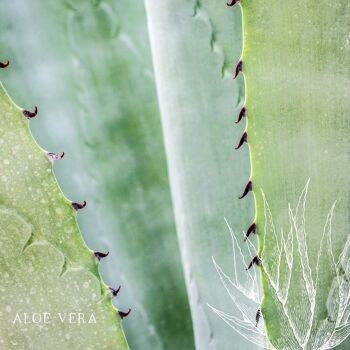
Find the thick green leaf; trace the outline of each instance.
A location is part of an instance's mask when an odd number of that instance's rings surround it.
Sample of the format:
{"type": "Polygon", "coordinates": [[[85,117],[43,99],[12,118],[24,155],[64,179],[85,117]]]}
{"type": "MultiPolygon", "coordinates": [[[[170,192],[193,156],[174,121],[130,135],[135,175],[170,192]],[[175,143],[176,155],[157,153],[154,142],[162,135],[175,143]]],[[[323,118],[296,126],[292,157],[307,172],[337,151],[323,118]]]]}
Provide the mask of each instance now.
{"type": "Polygon", "coordinates": [[[38,103],[40,114],[33,124],[33,131],[40,143],[48,149],[67,152],[65,158],[55,169],[65,193],[76,200],[87,199],[88,205],[79,215],[79,221],[89,246],[97,250],[110,249],[110,256],[100,264],[103,277],[112,286],[123,285],[116,301],[122,310],[132,307],[132,313],[123,323],[131,349],[193,349],[192,326],[180,258],[169,192],[158,108],[147,35],[146,18],[142,3],[129,1],[76,1],[52,2],[15,0],[2,6],[1,39],[2,54],[11,61],[13,72],[6,72],[5,82],[20,104],[30,107],[38,103]]]}
{"type": "Polygon", "coordinates": [[[39,148],[33,139],[26,120],[20,109],[12,103],[0,85],[0,108],[1,112],[0,125],[0,162],[1,166],[0,187],[0,245],[1,249],[0,266],[0,349],[7,349],[83,349],[128,349],[120,324],[119,315],[112,306],[109,291],[101,282],[94,255],[84,244],[75,219],[75,211],[70,203],[63,195],[52,172],[52,165],[46,152],[39,148]],[[79,312],[81,323],[78,323],[79,312]]]}
{"type": "MultiPolygon", "coordinates": [[[[247,227],[253,219],[253,204],[251,200],[241,202],[237,199],[249,176],[249,157],[247,148],[235,152],[234,147],[243,131],[244,125],[235,126],[234,122],[241,106],[242,98],[239,92],[239,83],[232,81],[232,62],[238,59],[241,48],[241,27],[240,12],[227,8],[225,1],[177,1],[163,0],[158,2],[147,0],[146,5],[159,100],[162,118],[174,208],[193,320],[196,344],[197,349],[252,349],[256,347],[234,332],[210,309],[207,303],[228,313],[239,312],[219,280],[212,262],[212,255],[230,276],[234,273],[229,231],[225,223],[224,217],[233,228],[240,245],[244,245],[241,231],[247,227]]],[[[237,266],[237,274],[245,279],[244,263],[237,266]]]]}
{"type": "Polygon", "coordinates": [[[263,260],[263,284],[264,292],[263,311],[270,341],[279,349],[319,349],[324,345],[321,338],[329,333],[337,311],[331,306],[335,301],[334,284],[337,273],[339,286],[342,273],[335,264],[347,238],[349,223],[349,197],[347,192],[349,187],[349,117],[350,105],[348,96],[350,69],[349,22],[350,10],[349,1],[286,1],[242,0],[244,20],[244,53],[243,58],[247,92],[248,138],[251,149],[253,174],[252,179],[257,201],[257,222],[260,241],[260,250],[263,260]],[[293,260],[293,267],[289,267],[286,260],[278,261],[279,252],[283,251],[282,235],[286,241],[289,230],[294,238],[294,254],[290,254],[289,261],[293,260]],[[278,272],[281,277],[291,274],[288,296],[284,304],[278,292],[282,287],[276,281],[278,272]],[[309,178],[310,182],[299,199],[300,194],[309,178]],[[270,215],[266,216],[266,203],[268,202],[270,215]],[[260,192],[261,188],[266,196],[266,202],[260,192]],[[331,211],[332,205],[336,201],[335,209],[331,211]],[[287,210],[289,202],[292,211],[287,210]]]}

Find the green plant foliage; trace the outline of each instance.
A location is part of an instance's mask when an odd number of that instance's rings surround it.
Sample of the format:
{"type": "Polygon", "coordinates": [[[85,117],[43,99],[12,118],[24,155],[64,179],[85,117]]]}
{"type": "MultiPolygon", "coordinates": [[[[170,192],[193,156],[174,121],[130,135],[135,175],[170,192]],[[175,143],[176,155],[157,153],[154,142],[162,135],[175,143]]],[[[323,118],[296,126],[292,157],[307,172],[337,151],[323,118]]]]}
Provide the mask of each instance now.
{"type": "MultiPolygon", "coordinates": [[[[235,126],[234,122],[241,106],[242,97],[239,91],[240,82],[232,80],[232,64],[239,56],[241,48],[240,33],[241,20],[239,11],[228,11],[224,1],[177,1],[163,0],[159,2],[148,0],[146,5],[159,100],[163,124],[171,187],[177,226],[194,326],[196,349],[253,349],[257,347],[247,342],[238,334],[233,332],[212,312],[207,303],[225,310],[234,310],[234,305],[219,281],[211,258],[214,254],[220,263],[232,273],[232,251],[229,242],[229,232],[224,219],[237,231],[240,243],[243,244],[243,234],[239,231],[245,229],[254,218],[252,200],[242,201],[237,200],[249,176],[249,157],[247,148],[237,151],[233,149],[243,130],[244,125],[235,126]]],[[[245,275],[244,266],[240,266],[239,276],[245,275]]]]}
{"type": "Polygon", "coordinates": [[[93,252],[85,246],[76,222],[76,215],[71,203],[63,195],[52,172],[52,164],[46,152],[39,148],[33,139],[28,126],[28,122],[18,107],[11,102],[1,85],[0,90],[0,108],[1,112],[0,125],[0,162],[1,166],[0,187],[0,245],[2,253],[0,260],[0,314],[0,349],[22,349],[41,348],[60,349],[64,348],[77,349],[128,349],[121,327],[118,313],[112,306],[109,292],[101,282],[93,252]],[[77,313],[84,314],[84,324],[69,324],[67,317],[68,313],[73,313],[73,322],[77,322],[77,313]],[[50,324],[42,322],[35,324],[44,313],[49,313],[52,318],[50,324]],[[67,318],[63,322],[59,320],[58,313],[67,318]],[[92,313],[95,320],[88,324],[92,313]],[[34,313],[39,314],[34,317],[34,322],[31,318],[34,313]],[[28,313],[28,324],[24,313],[28,313]]]}
{"type": "MultiPolygon", "coordinates": [[[[331,228],[332,232],[331,250],[336,263],[347,239],[349,223],[349,178],[347,171],[350,165],[348,154],[349,148],[349,126],[348,119],[350,108],[348,96],[350,67],[349,24],[350,7],[348,1],[292,1],[284,2],[259,0],[255,1],[243,0],[244,36],[243,69],[246,80],[246,102],[249,124],[247,129],[252,161],[252,178],[257,204],[257,222],[263,271],[262,278],[264,293],[262,308],[270,341],[278,349],[319,349],[315,341],[319,333],[326,333],[323,322],[333,320],[329,302],[337,269],[332,264],[326,249],[319,249],[327,217],[334,202],[336,201],[331,228]],[[269,275],[277,273],[277,255],[292,225],[298,245],[294,248],[300,252],[294,260],[299,262],[293,269],[288,299],[282,309],[269,275]],[[303,216],[297,211],[288,211],[288,203],[293,208],[297,207],[300,191],[311,178],[303,216]],[[269,212],[274,224],[264,229],[266,221],[262,189],[269,203],[269,212]],[[319,251],[322,269],[317,279],[316,268],[319,251]]],[[[281,262],[280,276],[288,276],[288,261],[281,262]]],[[[344,348],[348,347],[350,343],[345,343],[344,348]]]]}
{"type": "Polygon", "coordinates": [[[26,106],[39,105],[40,114],[32,123],[33,133],[46,149],[66,152],[65,159],[54,169],[65,193],[76,200],[87,200],[87,207],[79,213],[79,222],[88,245],[98,250],[110,250],[110,256],[100,263],[101,272],[108,284],[117,287],[121,284],[122,288],[116,300],[121,309],[133,308],[131,315],[122,322],[131,349],[193,349],[192,325],[183,275],[170,198],[159,114],[147,33],[146,18],[142,2],[122,1],[76,1],[52,2],[16,0],[2,7],[3,19],[0,30],[0,46],[10,61],[13,73],[4,72],[6,84],[18,102],[26,106]]]}

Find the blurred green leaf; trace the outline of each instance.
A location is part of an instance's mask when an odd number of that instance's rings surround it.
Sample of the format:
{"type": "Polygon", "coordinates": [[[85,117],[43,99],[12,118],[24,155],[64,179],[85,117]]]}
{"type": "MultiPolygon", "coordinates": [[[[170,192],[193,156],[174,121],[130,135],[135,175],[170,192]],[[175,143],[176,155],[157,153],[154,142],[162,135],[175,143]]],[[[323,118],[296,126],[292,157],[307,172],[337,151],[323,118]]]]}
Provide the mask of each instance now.
{"type": "Polygon", "coordinates": [[[122,310],[132,307],[132,313],[123,323],[131,349],[193,349],[192,325],[183,275],[171,204],[158,108],[148,40],[145,14],[142,2],[118,1],[81,1],[49,2],[16,0],[2,7],[1,37],[0,41],[1,53],[11,61],[12,71],[6,73],[4,80],[11,94],[24,106],[38,105],[40,114],[32,124],[33,131],[39,143],[51,151],[65,150],[67,156],[55,170],[64,192],[76,201],[87,200],[88,205],[79,215],[79,222],[88,245],[97,250],[110,250],[110,256],[99,264],[105,281],[112,286],[123,285],[116,301],[122,310]]]}
{"type": "MultiPolygon", "coordinates": [[[[252,199],[239,201],[238,197],[249,178],[250,166],[248,149],[244,146],[239,152],[234,149],[244,129],[244,121],[238,127],[234,124],[243,102],[240,82],[232,80],[233,65],[241,53],[241,19],[239,9],[228,8],[224,1],[173,1],[165,0],[158,2],[147,0],[146,5],[159,100],[163,124],[173,202],[193,320],[196,345],[196,349],[253,349],[257,348],[231,329],[208,307],[207,303],[229,312],[234,312],[235,307],[216,273],[212,260],[212,256],[232,274],[233,270],[229,230],[225,223],[225,217],[243,246],[242,230],[247,228],[254,218],[252,199]]],[[[243,264],[238,272],[240,276],[246,275],[243,264]]]]}

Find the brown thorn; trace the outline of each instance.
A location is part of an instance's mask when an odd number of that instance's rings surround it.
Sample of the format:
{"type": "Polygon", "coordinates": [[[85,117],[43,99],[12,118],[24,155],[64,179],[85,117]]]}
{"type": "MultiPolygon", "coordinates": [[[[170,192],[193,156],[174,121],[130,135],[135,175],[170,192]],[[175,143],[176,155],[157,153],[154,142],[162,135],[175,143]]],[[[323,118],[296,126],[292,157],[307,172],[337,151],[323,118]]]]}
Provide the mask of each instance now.
{"type": "Polygon", "coordinates": [[[256,322],[255,327],[257,327],[261,317],[261,310],[259,307],[256,313],[256,318],[255,316],[256,322]]]}
{"type": "Polygon", "coordinates": [[[233,79],[236,79],[238,75],[243,69],[243,62],[241,59],[237,64],[235,69],[235,73],[233,79]]]}
{"type": "Polygon", "coordinates": [[[252,260],[250,262],[246,268],[246,270],[249,270],[254,264],[258,266],[260,265],[260,259],[257,255],[255,256],[254,256],[252,260]]]}
{"type": "Polygon", "coordinates": [[[65,154],[64,152],[60,153],[56,153],[48,152],[47,154],[49,159],[54,161],[55,160],[59,160],[63,158],[65,154]]]}
{"type": "Polygon", "coordinates": [[[253,187],[252,182],[250,179],[246,186],[244,190],[242,195],[239,197],[237,198],[241,199],[245,197],[251,190],[252,192],[253,187]]]}
{"type": "Polygon", "coordinates": [[[83,203],[72,202],[71,204],[74,209],[76,210],[83,209],[86,205],[87,203],[84,199],[83,203]]]}
{"type": "Polygon", "coordinates": [[[246,109],[247,108],[243,107],[242,108],[240,111],[237,121],[235,123],[237,124],[241,121],[243,117],[246,117],[246,109]]]}
{"type": "Polygon", "coordinates": [[[240,0],[233,0],[229,3],[227,3],[227,6],[231,6],[229,7],[236,5],[234,4],[239,3],[240,0]]]}
{"type": "Polygon", "coordinates": [[[131,312],[131,311],[130,307],[129,310],[127,312],[119,311],[118,312],[121,319],[123,319],[123,318],[128,316],[131,312]]]}
{"type": "Polygon", "coordinates": [[[244,132],[238,144],[235,148],[237,150],[245,143],[247,143],[248,139],[248,137],[247,132],[244,132]]]}
{"type": "Polygon", "coordinates": [[[96,251],[95,253],[94,251],[94,254],[98,261],[99,261],[103,258],[107,257],[109,255],[109,251],[108,251],[105,253],[96,251]]]}
{"type": "Polygon", "coordinates": [[[117,296],[119,292],[121,289],[121,285],[117,288],[119,289],[115,289],[111,287],[109,287],[110,292],[112,296],[113,297],[117,296]]]}
{"type": "Polygon", "coordinates": [[[35,108],[34,112],[32,112],[28,110],[22,110],[23,115],[28,119],[30,119],[36,116],[38,112],[38,108],[36,105],[35,108]]]}
{"type": "Polygon", "coordinates": [[[9,66],[10,62],[8,60],[5,62],[1,62],[0,60],[0,68],[5,68],[9,66]]]}
{"type": "Polygon", "coordinates": [[[249,227],[246,233],[246,236],[244,240],[245,241],[247,240],[251,233],[254,233],[255,235],[256,231],[256,224],[254,221],[249,227]]]}

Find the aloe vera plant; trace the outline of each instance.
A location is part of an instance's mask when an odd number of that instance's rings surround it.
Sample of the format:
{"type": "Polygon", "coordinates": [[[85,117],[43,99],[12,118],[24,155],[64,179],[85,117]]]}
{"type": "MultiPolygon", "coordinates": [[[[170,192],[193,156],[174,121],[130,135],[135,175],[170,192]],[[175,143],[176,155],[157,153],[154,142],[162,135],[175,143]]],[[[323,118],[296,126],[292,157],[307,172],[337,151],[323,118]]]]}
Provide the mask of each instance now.
{"type": "MultiPolygon", "coordinates": [[[[132,349],[245,349],[322,350],[349,347],[350,286],[349,281],[350,241],[348,237],[348,126],[349,26],[350,6],[343,0],[330,3],[322,0],[284,2],[255,0],[214,1],[210,0],[145,1],[169,173],[171,191],[183,268],[181,264],[172,213],[144,9],[141,3],[102,1],[69,1],[47,4],[17,0],[1,8],[5,16],[0,28],[0,46],[14,64],[13,75],[4,70],[3,78],[12,93],[23,106],[38,100],[48,118],[33,122],[34,132],[40,142],[55,150],[65,144],[68,166],[57,166],[57,173],[70,197],[83,198],[89,188],[88,205],[79,217],[88,245],[111,250],[110,259],[100,263],[102,273],[111,285],[123,285],[117,305],[132,305],[134,316],[123,324],[132,349]],[[241,9],[243,14],[243,52],[241,58],[241,9]],[[184,279],[186,284],[191,312],[189,311],[184,279]]],[[[20,244],[9,241],[6,234],[1,237],[7,253],[4,257],[4,283],[10,285],[9,275],[21,281],[21,292],[31,286],[54,282],[59,287],[46,299],[53,310],[58,308],[60,294],[68,293],[68,305],[93,310],[103,319],[101,333],[105,348],[127,347],[106,287],[100,280],[92,252],[84,246],[72,215],[79,204],[72,206],[55,186],[54,198],[62,198],[63,212],[55,211],[45,201],[32,209],[29,204],[40,197],[40,191],[25,178],[16,192],[9,191],[6,174],[3,180],[4,208],[0,208],[3,225],[20,244]],[[66,279],[70,285],[89,287],[78,294],[66,288],[66,279]],[[29,200],[20,206],[18,195],[29,192],[29,200]],[[60,224],[60,214],[72,221],[72,226],[60,224]],[[46,210],[50,216],[36,216],[37,209],[46,210]],[[64,230],[64,235],[48,235],[53,230],[64,230]]],[[[42,340],[50,344],[51,335],[43,340],[38,333],[23,338],[4,327],[6,347],[42,340]]],[[[60,339],[56,347],[66,347],[77,336],[88,349],[99,337],[84,330],[60,339]]],[[[12,150],[3,149],[3,162],[7,167],[12,150]]],[[[38,307],[43,289],[29,302],[38,307]]],[[[54,177],[42,171],[34,182],[46,183],[41,176],[54,177]]],[[[4,313],[11,314],[13,305],[3,304],[4,313]]],[[[32,115],[17,111],[18,121],[32,115]]],[[[14,167],[25,164],[20,157],[14,167]]]]}
{"type": "Polygon", "coordinates": [[[110,293],[100,277],[94,252],[87,248],[83,241],[77,225],[75,205],[64,197],[52,172],[52,159],[58,159],[62,156],[46,152],[35,143],[29,130],[27,118],[33,116],[32,112],[20,109],[8,98],[1,84],[0,93],[1,116],[0,120],[1,140],[0,160],[1,164],[0,192],[1,196],[0,219],[1,227],[0,244],[2,252],[1,257],[0,309],[1,313],[0,340],[0,347],[4,349],[60,348],[85,349],[129,349],[120,326],[120,318],[117,311],[112,307],[110,293]],[[73,324],[66,319],[73,316],[73,324]],[[47,322],[40,322],[44,316],[47,322]]]}

